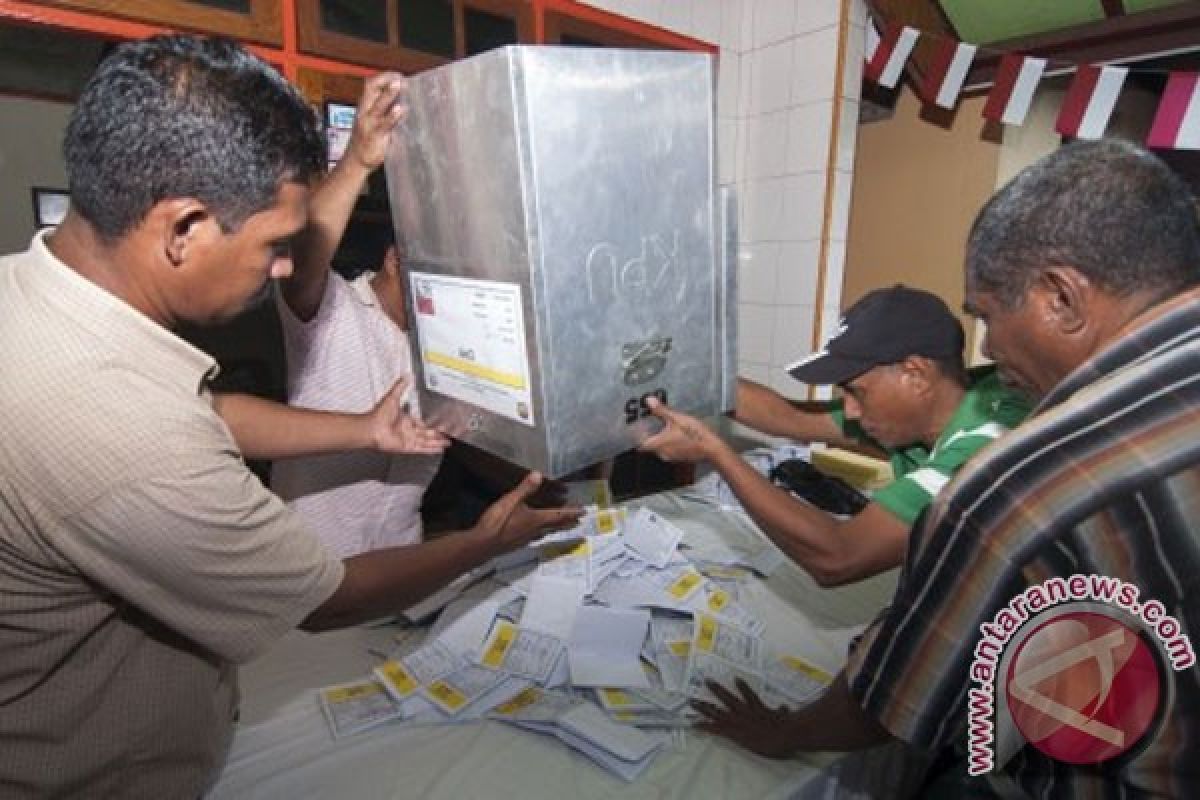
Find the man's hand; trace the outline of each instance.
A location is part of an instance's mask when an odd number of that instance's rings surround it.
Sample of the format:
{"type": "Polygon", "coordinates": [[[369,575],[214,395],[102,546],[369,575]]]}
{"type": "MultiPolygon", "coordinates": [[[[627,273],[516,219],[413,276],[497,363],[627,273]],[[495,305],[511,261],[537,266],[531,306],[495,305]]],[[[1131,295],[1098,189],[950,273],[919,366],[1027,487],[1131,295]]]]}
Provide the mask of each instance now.
{"type": "Polygon", "coordinates": [[[396,383],[367,416],[373,450],[390,454],[440,454],[449,444],[449,440],[439,432],[429,427],[408,412],[406,397],[410,384],[410,378],[406,376],[399,379],[396,383]]]}
{"type": "Polygon", "coordinates": [[[647,406],[653,414],[665,423],[663,430],[647,439],[639,446],[640,450],[651,452],[664,461],[694,463],[709,460],[721,445],[721,440],[699,420],[691,416],[668,408],[654,397],[646,399],[647,406]]]}
{"type": "Polygon", "coordinates": [[[565,507],[554,509],[536,510],[529,507],[525,501],[538,490],[544,479],[539,472],[531,472],[511,491],[504,495],[484,511],[474,528],[474,532],[486,538],[497,554],[508,551],[534,540],[552,530],[573,526],[583,514],[583,509],[576,507],[565,507]]]}
{"type": "Polygon", "coordinates": [[[789,734],[794,714],[785,706],[775,709],[768,708],[748,685],[740,678],[735,681],[740,696],[720,685],[710,681],[706,684],[722,703],[724,707],[701,701],[693,701],[692,706],[703,715],[704,720],[696,727],[732,740],[743,747],[764,757],[776,759],[788,758],[796,753],[797,749],[789,734]]]}
{"type": "Polygon", "coordinates": [[[395,126],[407,113],[408,108],[404,100],[407,95],[407,83],[403,76],[390,72],[384,72],[367,79],[364,84],[355,119],[354,125],[344,158],[350,159],[370,173],[380,166],[385,159],[390,135],[395,126]]]}

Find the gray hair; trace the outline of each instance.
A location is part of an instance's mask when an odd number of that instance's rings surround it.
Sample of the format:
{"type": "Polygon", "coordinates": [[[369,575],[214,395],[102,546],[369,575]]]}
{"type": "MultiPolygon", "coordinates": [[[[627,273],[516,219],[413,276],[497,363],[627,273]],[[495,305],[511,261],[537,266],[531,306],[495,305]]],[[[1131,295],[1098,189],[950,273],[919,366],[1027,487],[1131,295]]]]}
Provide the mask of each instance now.
{"type": "Polygon", "coordinates": [[[1147,288],[1163,298],[1200,282],[1200,227],[1192,195],[1183,180],[1153,154],[1127,141],[1111,139],[1070,143],[1022,171],[990,199],[974,221],[967,245],[966,272],[968,291],[985,291],[1007,308],[1018,306],[1035,277],[1047,266],[1072,266],[1103,290],[1120,298],[1147,288]]]}

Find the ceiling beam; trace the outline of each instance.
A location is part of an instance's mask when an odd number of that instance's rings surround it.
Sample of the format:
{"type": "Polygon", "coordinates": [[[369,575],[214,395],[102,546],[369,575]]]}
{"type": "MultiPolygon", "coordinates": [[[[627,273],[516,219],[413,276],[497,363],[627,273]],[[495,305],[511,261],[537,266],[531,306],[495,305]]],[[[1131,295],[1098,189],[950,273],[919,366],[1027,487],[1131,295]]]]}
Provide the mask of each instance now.
{"type": "Polygon", "coordinates": [[[1121,63],[1141,60],[1158,55],[1190,51],[1200,51],[1200,3],[1188,2],[1156,10],[1113,17],[1104,20],[1045,33],[988,44],[982,48],[966,81],[969,90],[984,88],[992,83],[1002,53],[1018,52],[1050,59],[1050,69],[1077,64],[1121,63]]]}

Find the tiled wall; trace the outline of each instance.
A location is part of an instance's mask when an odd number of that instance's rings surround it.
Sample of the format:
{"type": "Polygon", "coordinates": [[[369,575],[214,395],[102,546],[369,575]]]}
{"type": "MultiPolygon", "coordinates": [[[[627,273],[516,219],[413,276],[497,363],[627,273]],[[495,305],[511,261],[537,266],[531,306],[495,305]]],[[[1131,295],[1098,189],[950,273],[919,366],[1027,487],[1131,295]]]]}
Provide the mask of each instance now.
{"type": "Polygon", "coordinates": [[[721,51],[718,84],[718,153],[720,181],[736,184],[741,212],[739,274],[739,373],[794,397],[804,397],[808,388],[790,378],[782,367],[811,351],[838,322],[856,136],[865,26],[865,0],[593,0],[592,5],[719,45],[721,51]]]}

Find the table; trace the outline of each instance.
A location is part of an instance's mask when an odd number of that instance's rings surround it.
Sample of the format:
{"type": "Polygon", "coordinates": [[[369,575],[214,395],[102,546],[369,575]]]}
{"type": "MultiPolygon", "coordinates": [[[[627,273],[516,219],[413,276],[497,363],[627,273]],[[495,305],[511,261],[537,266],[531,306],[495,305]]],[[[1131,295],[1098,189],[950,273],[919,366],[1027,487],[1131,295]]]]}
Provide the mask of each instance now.
{"type": "MultiPolygon", "coordinates": [[[[623,782],[554,739],[491,721],[416,727],[389,724],[334,742],[319,708],[314,689],[365,677],[394,646],[395,626],[376,624],[319,634],[292,632],[263,657],[242,669],[242,715],[227,764],[208,797],[212,800],[255,798],[338,798],[342,800],[467,800],[471,798],[502,798],[590,800],[609,797],[703,799],[786,797],[829,762],[829,756],[810,755],[787,761],[766,760],[710,735],[689,730],[634,783],[623,782]]],[[[741,598],[766,625],[766,638],[835,673],[844,662],[847,644],[891,597],[897,578],[895,571],[844,588],[822,589],[803,571],[786,561],[769,579],[752,581],[741,598]]],[[[766,541],[745,514],[722,512],[669,492],[636,501],[662,514],[685,531],[685,541],[699,554],[717,542],[757,551],[766,541]]]]}

